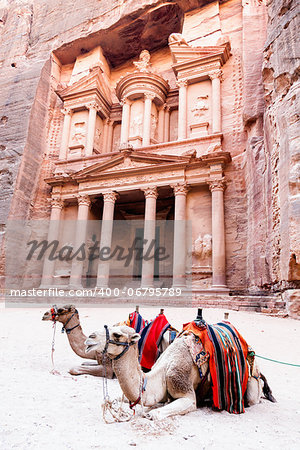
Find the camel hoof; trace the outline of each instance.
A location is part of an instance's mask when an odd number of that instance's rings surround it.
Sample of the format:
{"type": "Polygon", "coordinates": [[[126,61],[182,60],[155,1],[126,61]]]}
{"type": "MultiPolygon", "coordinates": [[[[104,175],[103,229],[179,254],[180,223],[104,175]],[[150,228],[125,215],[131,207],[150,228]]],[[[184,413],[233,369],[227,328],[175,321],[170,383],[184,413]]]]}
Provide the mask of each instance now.
{"type": "Polygon", "coordinates": [[[69,370],[68,372],[72,375],[81,375],[81,373],[78,369],[77,367],[74,367],[70,369],[69,370]]]}

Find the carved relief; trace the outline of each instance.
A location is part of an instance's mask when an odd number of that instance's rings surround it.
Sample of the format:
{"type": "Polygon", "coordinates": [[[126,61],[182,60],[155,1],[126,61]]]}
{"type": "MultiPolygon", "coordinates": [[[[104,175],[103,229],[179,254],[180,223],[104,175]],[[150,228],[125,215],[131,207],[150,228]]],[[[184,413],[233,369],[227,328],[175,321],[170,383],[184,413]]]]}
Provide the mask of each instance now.
{"type": "Polygon", "coordinates": [[[226,182],[225,178],[221,178],[223,179],[209,181],[208,184],[209,184],[209,188],[211,192],[219,190],[224,191],[226,188],[226,182]]]}
{"type": "Polygon", "coordinates": [[[84,145],[85,141],[86,129],[86,123],[84,122],[78,122],[74,124],[74,130],[71,137],[71,145],[84,145]]]}
{"type": "Polygon", "coordinates": [[[208,101],[208,95],[201,95],[203,96],[198,96],[196,101],[195,102],[193,107],[191,110],[195,119],[200,118],[202,117],[209,108],[208,109],[208,104],[207,99],[208,101]]]}
{"type": "Polygon", "coordinates": [[[139,115],[136,115],[131,123],[130,130],[130,136],[142,136],[142,132],[143,120],[142,114],[137,114],[139,115]]]}
{"type": "Polygon", "coordinates": [[[198,258],[199,259],[207,259],[210,255],[211,257],[212,249],[212,237],[210,234],[206,234],[202,237],[200,233],[199,235],[195,240],[193,244],[192,250],[192,254],[198,258]]]}

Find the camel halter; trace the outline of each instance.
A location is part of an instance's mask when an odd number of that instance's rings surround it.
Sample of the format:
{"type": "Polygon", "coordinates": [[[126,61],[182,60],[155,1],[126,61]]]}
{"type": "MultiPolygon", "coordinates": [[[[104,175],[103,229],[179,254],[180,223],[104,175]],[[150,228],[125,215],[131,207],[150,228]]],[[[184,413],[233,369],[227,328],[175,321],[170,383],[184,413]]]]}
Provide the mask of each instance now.
{"type": "MultiPolygon", "coordinates": [[[[79,323],[73,327],[69,328],[65,328],[74,316],[76,314],[78,314],[78,310],[76,308],[75,311],[63,326],[61,330],[61,334],[62,333],[66,332],[67,335],[71,333],[71,331],[78,327],[79,327],[80,324],[79,323]]],[[[51,315],[51,319],[56,325],[57,318],[60,314],[59,315],[57,307],[56,305],[52,305],[54,306],[50,309],[51,315]]]]}
{"type": "Polygon", "coordinates": [[[106,341],[105,346],[102,353],[105,355],[107,354],[108,345],[111,344],[113,344],[119,346],[123,346],[125,347],[121,353],[115,357],[110,359],[115,360],[117,360],[121,358],[129,349],[129,347],[135,344],[135,342],[129,342],[131,343],[125,342],[121,342],[115,341],[110,339],[108,327],[107,325],[104,325],[105,330],[106,334],[106,341]]]}

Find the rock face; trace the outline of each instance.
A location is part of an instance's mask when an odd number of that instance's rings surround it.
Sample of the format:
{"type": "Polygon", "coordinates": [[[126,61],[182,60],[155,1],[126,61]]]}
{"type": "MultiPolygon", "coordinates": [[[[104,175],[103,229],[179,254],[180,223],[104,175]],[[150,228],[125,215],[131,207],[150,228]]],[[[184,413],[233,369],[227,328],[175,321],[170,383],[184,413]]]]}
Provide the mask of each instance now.
{"type": "Polygon", "coordinates": [[[263,51],[263,86],[260,82],[251,92],[258,95],[259,101],[254,101],[253,108],[249,104],[244,114],[245,123],[248,134],[246,173],[248,189],[248,212],[249,218],[248,241],[248,282],[251,287],[263,286],[284,289],[289,286],[297,288],[299,284],[300,257],[299,253],[300,247],[299,221],[300,205],[299,179],[300,173],[299,106],[299,59],[296,52],[299,47],[299,34],[297,30],[299,26],[299,4],[295,1],[278,1],[268,3],[268,22],[267,37],[263,51]],[[262,86],[264,90],[265,108],[257,106],[261,99],[262,86]]]}
{"type": "MultiPolygon", "coordinates": [[[[263,0],[230,0],[226,1],[178,0],[171,3],[152,0],[138,1],[100,0],[66,0],[62,3],[57,0],[13,0],[0,10],[0,34],[2,43],[0,50],[0,240],[4,235],[7,219],[48,218],[50,212],[48,200],[51,189],[43,180],[51,176],[61,140],[63,118],[60,110],[62,105],[55,91],[62,88],[55,74],[55,64],[63,64],[65,80],[60,78],[60,83],[68,82],[75,59],[99,45],[111,68],[126,72],[126,61],[133,59],[145,48],[152,52],[165,49],[170,33],[182,33],[192,46],[221,45],[225,35],[230,37],[231,55],[223,69],[222,104],[223,150],[231,153],[232,162],[226,171],[227,187],[225,194],[226,266],[227,283],[233,294],[244,293],[254,295],[261,292],[272,294],[289,289],[283,300],[294,299],[300,282],[300,245],[299,226],[300,214],[299,69],[297,54],[299,24],[297,20],[298,6],[296,0],[269,1],[266,6],[263,0]]],[[[292,306],[293,316],[297,315],[298,308],[292,306]]],[[[196,210],[198,206],[196,200],[192,207],[196,210]]],[[[164,56],[162,52],[161,60],[163,68],[164,56]]],[[[4,273],[3,259],[0,268],[4,273]]]]}

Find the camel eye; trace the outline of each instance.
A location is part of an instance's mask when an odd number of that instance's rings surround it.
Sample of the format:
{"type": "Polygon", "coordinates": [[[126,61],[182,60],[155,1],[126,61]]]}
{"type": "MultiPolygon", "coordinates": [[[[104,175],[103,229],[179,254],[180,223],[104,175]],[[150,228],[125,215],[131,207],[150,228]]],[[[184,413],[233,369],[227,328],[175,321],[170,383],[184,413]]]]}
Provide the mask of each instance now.
{"type": "Polygon", "coordinates": [[[114,338],[118,340],[119,339],[121,338],[122,334],[120,333],[114,332],[113,335],[114,338]]]}

